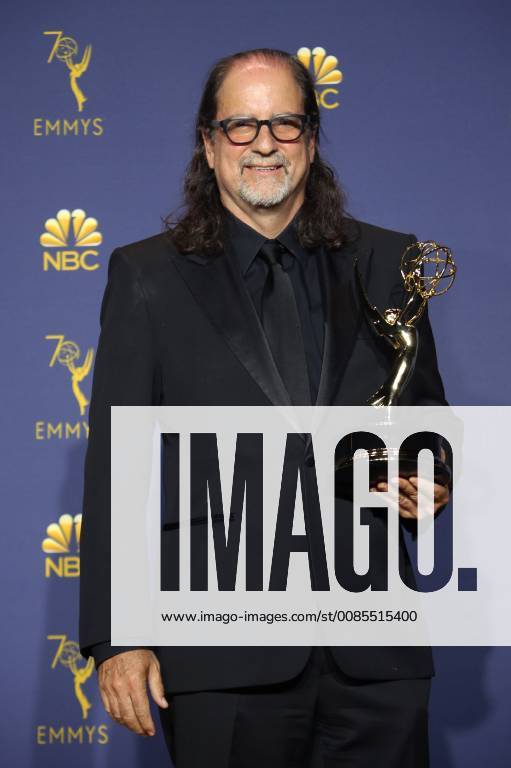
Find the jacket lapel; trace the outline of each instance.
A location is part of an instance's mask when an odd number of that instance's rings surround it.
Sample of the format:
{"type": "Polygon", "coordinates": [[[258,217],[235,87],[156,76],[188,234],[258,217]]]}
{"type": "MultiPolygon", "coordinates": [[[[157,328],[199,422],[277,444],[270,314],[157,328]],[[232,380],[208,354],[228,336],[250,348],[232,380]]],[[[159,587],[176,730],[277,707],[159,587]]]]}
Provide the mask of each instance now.
{"type": "Polygon", "coordinates": [[[223,253],[209,259],[192,254],[186,255],[175,254],[173,258],[174,263],[199,305],[208,317],[210,321],[251,376],[274,405],[291,405],[291,400],[275,364],[266,338],[239,270],[235,269],[227,255],[223,253]]]}
{"type": "MultiPolygon", "coordinates": [[[[182,255],[175,251],[172,255],[174,264],[201,308],[232,351],[268,398],[275,405],[291,405],[291,400],[273,359],[268,343],[240,272],[224,252],[209,259],[194,254],[182,255]]],[[[354,258],[358,256],[361,271],[365,273],[368,251],[352,244],[331,252],[320,248],[318,266],[325,310],[325,332],[321,375],[316,405],[331,405],[334,401],[353,348],[362,317],[354,289],[354,258]]]]}
{"type": "Polygon", "coordinates": [[[354,282],[354,261],[356,257],[364,273],[369,252],[359,248],[355,243],[331,252],[321,249],[318,262],[325,312],[325,332],[322,367],[318,395],[315,405],[324,406],[333,404],[351,355],[362,320],[362,313],[356,296],[354,282]]]}

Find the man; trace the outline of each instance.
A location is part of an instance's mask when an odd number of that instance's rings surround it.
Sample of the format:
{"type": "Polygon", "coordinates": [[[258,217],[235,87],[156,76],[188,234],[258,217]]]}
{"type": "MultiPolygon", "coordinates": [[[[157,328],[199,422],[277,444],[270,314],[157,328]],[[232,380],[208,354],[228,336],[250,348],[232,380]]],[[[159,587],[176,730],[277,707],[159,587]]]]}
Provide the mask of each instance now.
{"type": "MultiPolygon", "coordinates": [[[[430,648],[188,647],[145,649],[114,648],[110,644],[109,405],[194,405],[363,404],[384,378],[392,362],[364,324],[353,286],[353,261],[356,256],[372,299],[382,307],[399,303],[402,287],[398,267],[401,252],[415,238],[350,220],[344,215],[342,194],[318,151],[319,112],[310,75],[294,57],[280,51],[261,49],[234,55],[215,64],[206,83],[197,118],[196,144],[185,182],[186,213],[168,232],[115,250],[109,263],[109,277],[101,311],[101,326],[90,408],[90,437],[86,461],[82,545],[80,640],[83,655],[95,657],[102,700],[109,715],[138,734],[155,734],[145,685],[159,708],[166,738],[176,768],[210,765],[219,768],[372,765],[377,758],[384,766],[427,766],[427,703],[433,671],[430,648]]],[[[413,380],[402,399],[404,404],[445,403],[427,312],[420,323],[421,344],[413,380]]],[[[416,480],[400,480],[400,515],[413,521],[417,514],[416,480]]],[[[310,445],[301,446],[306,489],[312,487],[315,463],[310,445]]],[[[166,439],[164,482],[171,477],[174,445],[166,439]]],[[[446,504],[449,489],[435,485],[435,510],[446,504]]],[[[375,534],[382,539],[386,527],[376,519],[375,534]]],[[[169,511],[175,502],[167,482],[169,511]]],[[[314,552],[309,555],[314,573],[314,552]]]]}

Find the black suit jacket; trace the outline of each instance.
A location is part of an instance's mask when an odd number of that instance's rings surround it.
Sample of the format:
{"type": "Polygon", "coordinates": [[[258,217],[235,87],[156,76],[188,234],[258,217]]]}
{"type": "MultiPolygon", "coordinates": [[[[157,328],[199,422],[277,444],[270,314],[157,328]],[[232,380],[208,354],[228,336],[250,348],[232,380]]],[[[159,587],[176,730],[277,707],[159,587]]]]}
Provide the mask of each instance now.
{"type": "MultiPolygon", "coordinates": [[[[209,258],[180,254],[164,233],[116,249],[110,258],[107,283],[100,314],[101,331],[95,363],[89,416],[90,432],[86,458],[81,545],[80,616],[80,647],[87,657],[94,645],[110,639],[110,405],[255,405],[290,404],[289,397],[276,368],[238,266],[224,254],[209,258]]],[[[371,300],[381,308],[400,304],[403,293],[399,264],[401,253],[415,237],[358,222],[352,240],[338,251],[322,251],[318,256],[325,312],[325,342],[317,405],[362,405],[387,376],[392,359],[386,346],[365,322],[354,286],[353,260],[356,256],[371,300]]],[[[214,689],[278,682],[291,678],[302,670],[311,651],[309,647],[162,647],[157,649],[166,691],[173,692],[214,689]]],[[[338,665],[347,674],[358,679],[395,679],[433,675],[432,653],[428,647],[336,647],[331,650],[338,665]]],[[[400,404],[446,404],[427,310],[419,323],[420,343],[415,372],[400,404]]],[[[165,443],[164,472],[171,476],[171,451],[165,443]]],[[[303,468],[310,473],[310,446],[303,445],[303,468]]],[[[384,520],[379,521],[382,540],[386,534],[384,520]]],[[[402,541],[402,557],[410,564],[402,541]]]]}

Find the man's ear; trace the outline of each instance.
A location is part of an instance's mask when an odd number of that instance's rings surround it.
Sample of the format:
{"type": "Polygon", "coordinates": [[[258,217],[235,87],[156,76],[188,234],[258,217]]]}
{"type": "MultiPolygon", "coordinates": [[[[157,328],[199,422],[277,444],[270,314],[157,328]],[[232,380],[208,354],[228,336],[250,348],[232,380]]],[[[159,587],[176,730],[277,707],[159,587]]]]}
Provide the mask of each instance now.
{"type": "Polygon", "coordinates": [[[201,132],[202,137],[205,150],[206,158],[210,169],[214,169],[214,158],[215,154],[214,149],[214,133],[213,135],[209,132],[203,129],[201,132]]]}

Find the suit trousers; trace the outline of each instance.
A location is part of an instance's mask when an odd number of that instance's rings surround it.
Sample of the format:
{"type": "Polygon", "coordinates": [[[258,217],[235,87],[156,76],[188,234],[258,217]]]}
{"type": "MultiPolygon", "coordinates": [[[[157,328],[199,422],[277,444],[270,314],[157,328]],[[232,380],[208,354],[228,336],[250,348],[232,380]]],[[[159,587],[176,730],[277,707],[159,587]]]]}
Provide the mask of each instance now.
{"type": "Polygon", "coordinates": [[[427,712],[431,680],[427,678],[384,681],[363,681],[346,676],[335,663],[328,648],[314,647],[305,667],[297,677],[281,683],[234,689],[175,694],[168,697],[169,709],[160,711],[164,736],[175,768],[370,768],[378,764],[387,768],[425,768],[429,765],[427,712]]]}

